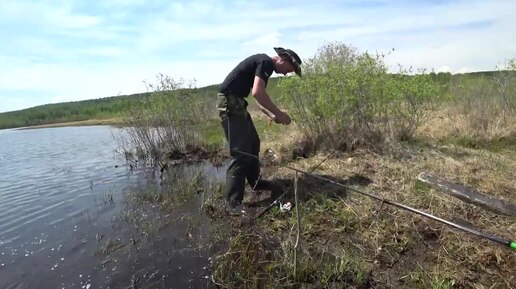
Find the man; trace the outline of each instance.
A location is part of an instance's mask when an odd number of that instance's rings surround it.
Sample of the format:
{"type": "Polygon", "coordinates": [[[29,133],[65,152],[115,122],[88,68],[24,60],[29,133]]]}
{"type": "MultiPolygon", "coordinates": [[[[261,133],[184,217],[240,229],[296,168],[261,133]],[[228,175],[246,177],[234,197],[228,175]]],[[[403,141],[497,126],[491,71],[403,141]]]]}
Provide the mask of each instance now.
{"type": "Polygon", "coordinates": [[[260,173],[260,165],[258,159],[239,153],[241,151],[258,157],[260,149],[260,141],[252,120],[247,110],[248,103],[245,99],[250,92],[257,102],[259,109],[276,123],[288,125],[292,122],[288,114],[280,110],[271,100],[266,89],[268,80],[272,73],[283,74],[294,72],[301,77],[301,59],[294,51],[278,47],[274,49],[277,54],[271,57],[265,54],[252,55],[241,62],[229,73],[221,85],[217,105],[226,137],[230,147],[230,153],[233,159],[227,170],[225,194],[229,210],[239,214],[243,211],[241,207],[243,199],[246,179],[250,186],[257,190],[272,189],[273,183],[259,179],[260,173]]]}

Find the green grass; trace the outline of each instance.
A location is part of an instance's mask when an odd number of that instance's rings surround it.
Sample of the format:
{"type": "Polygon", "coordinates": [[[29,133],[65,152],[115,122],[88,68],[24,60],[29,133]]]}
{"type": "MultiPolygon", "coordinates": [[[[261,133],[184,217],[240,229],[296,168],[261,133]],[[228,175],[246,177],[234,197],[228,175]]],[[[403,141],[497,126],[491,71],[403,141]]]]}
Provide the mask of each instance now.
{"type": "MultiPolygon", "coordinates": [[[[149,97],[149,93],[115,96],[93,99],[81,101],[42,105],[22,110],[0,113],[0,129],[39,125],[96,119],[110,119],[122,117],[129,112],[143,109],[145,102],[144,100],[149,97]]],[[[450,75],[441,79],[437,77],[435,81],[440,84],[442,95],[450,95],[451,83],[465,83],[459,87],[459,91],[473,91],[479,88],[478,82],[486,77],[494,77],[501,72],[494,71],[482,72],[463,74],[450,75]]],[[[205,87],[197,88],[192,89],[195,95],[204,98],[208,102],[215,102],[215,96],[218,90],[219,85],[213,85],[205,87]]],[[[278,86],[281,77],[270,78],[267,89],[270,95],[275,101],[282,93],[281,87],[278,86]]],[[[248,99],[250,107],[254,107],[254,99],[250,96],[248,99]]]]}
{"type": "Polygon", "coordinates": [[[201,133],[203,136],[205,140],[207,145],[211,147],[220,147],[224,144],[225,140],[224,132],[219,119],[215,119],[207,122],[202,125],[200,129],[201,133]]]}
{"type": "Polygon", "coordinates": [[[459,137],[448,137],[440,142],[445,144],[448,143],[457,145],[462,147],[481,150],[486,150],[492,152],[499,152],[505,150],[516,151],[516,139],[512,138],[503,137],[495,138],[497,139],[488,140],[481,138],[476,138],[469,136],[463,136],[459,137]]]}
{"type": "MultiPolygon", "coordinates": [[[[223,129],[221,125],[220,119],[212,119],[202,125],[200,128],[201,133],[206,142],[206,146],[213,148],[218,148],[222,147],[225,142],[225,138],[223,129]]],[[[274,137],[280,136],[283,131],[289,128],[276,124],[270,123],[268,119],[258,118],[254,118],[253,122],[258,133],[262,139],[265,135],[276,136],[274,137]]]]}

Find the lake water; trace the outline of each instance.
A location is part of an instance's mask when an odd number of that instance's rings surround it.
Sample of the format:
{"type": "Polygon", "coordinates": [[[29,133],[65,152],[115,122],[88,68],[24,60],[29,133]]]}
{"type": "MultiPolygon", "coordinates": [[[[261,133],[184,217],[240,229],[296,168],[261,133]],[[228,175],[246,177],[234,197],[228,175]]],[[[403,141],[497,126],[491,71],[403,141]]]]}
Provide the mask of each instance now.
{"type": "MultiPolygon", "coordinates": [[[[90,126],[20,130],[0,130],[0,288],[116,288],[123,286],[142,284],[143,277],[133,280],[140,268],[155,268],[152,285],[135,287],[146,287],[173,288],[190,288],[199,287],[201,276],[188,276],[201,272],[188,268],[206,268],[207,258],[200,253],[172,254],[168,256],[168,261],[155,264],[161,258],[150,253],[145,254],[148,258],[127,256],[107,260],[98,254],[106,243],[106,239],[117,241],[117,232],[131,230],[121,229],[124,212],[128,207],[126,193],[143,190],[156,185],[156,177],[149,169],[130,169],[123,158],[115,152],[117,145],[113,135],[121,133],[118,129],[105,126],[90,126]]],[[[224,175],[224,169],[216,170],[209,168],[220,178],[224,175]]],[[[176,239],[175,244],[187,248],[187,241],[181,242],[176,239]]],[[[180,224],[169,230],[169,235],[179,230],[180,224]]]]}

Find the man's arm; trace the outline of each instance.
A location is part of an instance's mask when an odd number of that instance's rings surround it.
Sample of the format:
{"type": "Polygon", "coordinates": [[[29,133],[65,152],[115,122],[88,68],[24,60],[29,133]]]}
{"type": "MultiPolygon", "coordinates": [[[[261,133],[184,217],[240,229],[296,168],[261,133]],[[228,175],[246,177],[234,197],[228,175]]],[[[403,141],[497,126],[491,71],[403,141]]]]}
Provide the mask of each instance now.
{"type": "Polygon", "coordinates": [[[259,77],[255,76],[252,90],[252,94],[255,98],[258,104],[259,109],[276,122],[287,124],[291,121],[289,116],[280,110],[271,100],[266,90],[265,81],[259,77]]]}

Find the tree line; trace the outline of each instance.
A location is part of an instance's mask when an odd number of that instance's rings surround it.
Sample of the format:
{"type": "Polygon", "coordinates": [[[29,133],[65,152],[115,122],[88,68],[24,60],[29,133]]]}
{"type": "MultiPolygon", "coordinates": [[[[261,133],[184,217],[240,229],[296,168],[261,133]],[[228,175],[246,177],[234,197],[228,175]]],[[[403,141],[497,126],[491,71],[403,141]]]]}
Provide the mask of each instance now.
{"type": "MultiPolygon", "coordinates": [[[[0,129],[14,128],[77,121],[96,119],[104,119],[121,118],[140,109],[144,109],[152,92],[128,95],[114,96],[110,97],[80,101],[68,102],[42,105],[22,110],[0,113],[0,129]]],[[[440,87],[440,95],[449,94],[454,83],[462,83],[469,86],[482,79],[497,77],[504,71],[486,71],[461,74],[453,74],[445,72],[436,73],[432,72],[427,75],[440,87]]],[[[197,88],[186,88],[183,90],[192,90],[187,94],[204,98],[208,101],[213,100],[218,89],[219,85],[212,85],[207,87],[197,88]]],[[[268,91],[272,91],[271,95],[279,94],[281,89],[278,85],[278,79],[270,79],[268,91]]]]}

